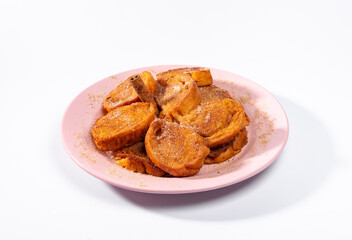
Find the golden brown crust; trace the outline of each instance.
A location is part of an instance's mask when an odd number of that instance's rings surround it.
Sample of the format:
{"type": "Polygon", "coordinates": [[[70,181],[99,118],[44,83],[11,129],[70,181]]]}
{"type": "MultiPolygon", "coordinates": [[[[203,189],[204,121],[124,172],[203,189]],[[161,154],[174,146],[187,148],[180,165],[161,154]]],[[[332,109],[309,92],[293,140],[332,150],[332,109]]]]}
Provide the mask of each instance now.
{"type": "Polygon", "coordinates": [[[157,85],[155,95],[155,99],[158,105],[164,112],[165,116],[170,115],[177,119],[187,114],[198,105],[200,101],[199,92],[198,88],[194,80],[188,75],[183,73],[178,72],[165,79],[163,78],[157,80],[157,85]]]}
{"type": "Polygon", "coordinates": [[[210,148],[214,148],[225,144],[233,140],[238,132],[245,127],[248,123],[246,120],[246,116],[243,107],[233,99],[225,99],[220,102],[218,101],[208,102],[198,106],[197,108],[191,111],[191,113],[185,116],[180,119],[180,124],[189,128],[195,131],[199,134],[204,137],[205,141],[205,145],[210,148]]]}
{"type": "Polygon", "coordinates": [[[232,98],[227,90],[222,89],[214,85],[210,85],[212,86],[207,86],[199,87],[200,99],[200,104],[203,104],[214,101],[221,101],[228,98],[231,99],[233,99],[232,98]]]}
{"type": "Polygon", "coordinates": [[[114,151],[133,144],[140,140],[145,134],[150,124],[155,118],[155,108],[149,103],[138,102],[133,104],[116,108],[97,120],[91,129],[91,133],[98,148],[103,151],[114,151]]]}
{"type": "MultiPolygon", "coordinates": [[[[129,79],[135,75],[129,77],[129,78],[119,85],[118,85],[116,89],[112,90],[109,94],[104,100],[103,102],[103,106],[108,112],[112,110],[117,107],[127,105],[135,102],[139,102],[140,100],[138,95],[135,91],[129,80],[129,79]]],[[[150,72],[146,71],[143,72],[139,74],[151,95],[154,95],[156,88],[156,83],[153,77],[150,72]]]]}
{"type": "Polygon", "coordinates": [[[233,142],[233,148],[235,155],[239,153],[242,149],[248,142],[248,132],[245,127],[237,134],[233,142]]]}
{"type": "Polygon", "coordinates": [[[155,119],[151,124],[145,138],[145,145],[148,156],[154,164],[166,172],[173,176],[188,176],[195,175],[203,165],[204,160],[210,151],[203,143],[203,139],[195,132],[176,123],[172,123],[161,119],[155,119]]]}
{"type": "Polygon", "coordinates": [[[152,96],[154,95],[156,88],[156,82],[154,78],[150,72],[146,71],[143,72],[139,74],[149,91],[152,96]]]}
{"type": "Polygon", "coordinates": [[[151,175],[157,176],[161,177],[167,174],[162,170],[154,165],[151,161],[147,155],[145,148],[144,142],[137,142],[137,143],[129,147],[124,148],[120,150],[115,151],[114,154],[115,160],[120,166],[124,167],[129,170],[142,173],[147,173],[151,175]]]}
{"type": "Polygon", "coordinates": [[[211,149],[210,148],[210,152],[203,163],[208,164],[220,163],[225,161],[231,158],[241,152],[242,148],[248,143],[248,139],[247,137],[248,133],[246,129],[244,128],[238,133],[233,141],[223,146],[211,149]]]}
{"type": "Polygon", "coordinates": [[[212,148],[229,142],[234,139],[234,138],[238,133],[241,130],[246,126],[249,124],[246,120],[246,115],[242,106],[234,100],[230,99],[224,99],[221,103],[225,104],[232,115],[232,118],[228,125],[224,128],[218,131],[214,134],[210,136],[205,138],[205,144],[210,148],[212,148]]]}
{"type": "Polygon", "coordinates": [[[230,121],[232,116],[226,105],[221,102],[213,101],[214,102],[209,102],[199,106],[190,112],[192,113],[185,116],[181,119],[180,124],[187,127],[191,129],[199,134],[204,137],[209,137],[214,134],[218,131],[224,128],[228,125],[230,121]]]}
{"type": "Polygon", "coordinates": [[[230,142],[230,143],[222,147],[219,147],[222,149],[212,149],[211,148],[210,153],[206,158],[204,162],[205,164],[209,164],[220,163],[225,161],[229,159],[234,156],[234,154],[232,142],[230,142]],[[215,155],[214,152],[217,152],[215,155]]]}
{"type": "Polygon", "coordinates": [[[146,173],[145,166],[142,161],[137,161],[137,160],[126,157],[115,157],[114,159],[117,164],[127,169],[128,170],[135,172],[144,173],[146,173]]]}
{"type": "Polygon", "coordinates": [[[190,75],[194,80],[198,86],[205,86],[210,85],[213,83],[213,79],[209,68],[199,67],[186,67],[184,68],[179,68],[173,69],[163,72],[157,74],[157,79],[159,79],[164,78],[164,79],[169,77],[176,73],[181,72],[190,75]]]}

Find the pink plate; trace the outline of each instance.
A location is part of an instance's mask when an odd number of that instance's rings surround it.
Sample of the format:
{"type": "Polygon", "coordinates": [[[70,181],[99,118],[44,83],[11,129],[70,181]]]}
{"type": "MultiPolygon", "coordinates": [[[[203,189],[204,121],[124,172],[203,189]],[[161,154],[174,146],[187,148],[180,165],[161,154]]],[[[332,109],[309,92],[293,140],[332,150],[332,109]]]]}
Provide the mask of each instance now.
{"type": "Polygon", "coordinates": [[[173,194],[197,192],[212,190],[234,184],[249,178],[260,172],[273,163],[285,146],[288,136],[288,120],[282,107],[276,99],[265,89],[252,81],[232,73],[216,69],[210,69],[214,79],[214,84],[229,91],[233,98],[243,105],[247,114],[252,121],[247,128],[249,133],[249,142],[243,149],[241,153],[229,160],[219,164],[209,165],[204,165],[197,175],[191,177],[175,178],[162,178],[133,172],[125,169],[116,164],[105,153],[98,150],[95,145],[90,134],[90,128],[97,118],[103,115],[102,108],[102,102],[106,95],[120,83],[131,75],[150,70],[152,74],[173,68],[186,67],[179,65],[165,65],[140,68],[120,73],[104,79],[92,85],[82,92],[74,99],[65,112],[62,123],[62,142],[68,154],[79,166],[92,175],[115,186],[135,191],[152,193],[173,194]]]}

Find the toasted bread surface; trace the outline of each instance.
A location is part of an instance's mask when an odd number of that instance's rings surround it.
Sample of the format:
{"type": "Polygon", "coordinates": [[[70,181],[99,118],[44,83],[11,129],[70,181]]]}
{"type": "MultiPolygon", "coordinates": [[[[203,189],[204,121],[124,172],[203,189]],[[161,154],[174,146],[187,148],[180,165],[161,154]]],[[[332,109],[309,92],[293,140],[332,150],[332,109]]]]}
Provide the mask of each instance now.
{"type": "Polygon", "coordinates": [[[133,144],[140,140],[145,134],[151,122],[156,118],[155,114],[155,108],[149,103],[140,102],[116,108],[97,120],[91,129],[91,133],[98,148],[103,151],[114,151],[133,144]]]}
{"type": "Polygon", "coordinates": [[[227,144],[227,145],[219,147],[220,148],[211,149],[209,154],[206,158],[204,162],[205,164],[209,164],[220,163],[225,161],[229,159],[234,156],[233,145],[233,143],[231,142],[227,144]]]}
{"type": "Polygon", "coordinates": [[[214,102],[209,102],[199,106],[192,110],[191,113],[185,116],[181,119],[180,124],[189,128],[193,130],[199,134],[204,137],[208,137],[214,134],[218,131],[224,128],[228,125],[230,121],[232,116],[226,105],[221,102],[217,101],[212,101],[214,102]]]}
{"type": "Polygon", "coordinates": [[[216,148],[210,149],[210,152],[203,163],[208,164],[220,163],[225,161],[236,155],[241,152],[242,148],[248,143],[247,132],[246,128],[243,128],[235,137],[235,139],[231,142],[223,146],[221,146],[216,148]]]}
{"type": "Polygon", "coordinates": [[[221,101],[228,98],[231,99],[233,99],[232,98],[227,90],[222,89],[214,85],[210,85],[212,86],[207,86],[199,87],[200,99],[200,104],[203,104],[214,101],[221,101]]]}
{"type": "Polygon", "coordinates": [[[242,149],[248,142],[248,132],[246,128],[244,128],[237,134],[233,142],[233,149],[235,154],[238,154],[242,149]]]}
{"type": "Polygon", "coordinates": [[[154,165],[149,158],[146,152],[144,142],[138,142],[133,145],[116,151],[114,153],[115,161],[120,165],[124,167],[129,170],[142,173],[147,173],[151,175],[157,176],[161,177],[167,174],[162,170],[154,165]]]}
{"type": "Polygon", "coordinates": [[[247,120],[246,115],[243,108],[239,103],[232,99],[224,99],[221,103],[225,104],[230,113],[231,113],[232,117],[228,125],[224,128],[218,131],[214,134],[210,136],[205,138],[205,143],[208,147],[212,148],[221,145],[225,144],[234,139],[234,138],[238,133],[241,130],[249,124],[247,120]]]}
{"type": "Polygon", "coordinates": [[[245,127],[248,123],[246,120],[246,116],[243,107],[233,99],[225,99],[220,102],[218,101],[208,102],[200,105],[185,116],[180,119],[180,124],[189,128],[195,131],[199,134],[204,137],[205,141],[205,145],[211,148],[223,145],[233,140],[238,132],[245,127]]]}
{"type": "Polygon", "coordinates": [[[204,160],[210,150],[203,144],[203,138],[193,131],[176,123],[168,122],[161,119],[155,119],[151,124],[145,138],[145,145],[148,156],[154,164],[166,172],[173,176],[188,176],[195,175],[203,165],[204,160]]]}
{"type": "Polygon", "coordinates": [[[194,80],[198,86],[205,86],[210,85],[213,83],[213,79],[209,68],[199,67],[188,67],[184,68],[179,68],[173,69],[157,74],[157,79],[166,78],[167,78],[178,72],[181,72],[190,75],[194,80]]]}
{"type": "MultiPolygon", "coordinates": [[[[111,91],[108,96],[104,99],[103,104],[104,107],[108,112],[112,110],[117,107],[127,105],[136,102],[140,101],[138,94],[135,91],[133,87],[129,81],[129,78],[130,78],[134,76],[130,76],[130,77],[122,83],[121,84],[117,86],[117,88],[111,91]]],[[[156,82],[150,72],[146,71],[143,72],[139,74],[151,95],[154,95],[156,88],[156,82]]]]}
{"type": "Polygon", "coordinates": [[[200,103],[200,99],[199,92],[198,88],[195,82],[189,75],[179,72],[178,72],[167,78],[161,78],[157,80],[157,83],[155,95],[155,100],[158,105],[163,111],[165,116],[170,115],[177,119],[181,116],[186,115],[200,103]]]}

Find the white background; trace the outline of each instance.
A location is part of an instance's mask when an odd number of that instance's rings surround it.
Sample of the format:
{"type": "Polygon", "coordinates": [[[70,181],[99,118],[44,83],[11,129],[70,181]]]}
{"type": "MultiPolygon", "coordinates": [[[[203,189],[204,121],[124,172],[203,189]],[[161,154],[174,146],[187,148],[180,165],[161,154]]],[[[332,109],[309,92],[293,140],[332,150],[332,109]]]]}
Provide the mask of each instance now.
{"type": "Polygon", "coordinates": [[[352,239],[352,233],[351,111],[352,51],[352,1],[183,1],[56,1],[1,1],[0,6],[0,144],[1,154],[0,177],[0,239],[352,239]],[[136,193],[112,187],[81,170],[65,153],[60,141],[60,123],[66,107],[79,92],[99,80],[116,73],[135,68],[162,64],[188,64],[218,68],[236,73],[257,82],[271,92],[285,108],[290,122],[290,136],[284,151],[272,166],[254,178],[227,188],[203,193],[167,196],[136,193]]]}

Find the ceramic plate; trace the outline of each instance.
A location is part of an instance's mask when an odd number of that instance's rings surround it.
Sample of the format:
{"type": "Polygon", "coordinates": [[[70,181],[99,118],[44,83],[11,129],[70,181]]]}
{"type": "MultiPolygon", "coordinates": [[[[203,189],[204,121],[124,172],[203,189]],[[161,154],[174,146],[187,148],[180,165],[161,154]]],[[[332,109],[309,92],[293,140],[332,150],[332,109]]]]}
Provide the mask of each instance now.
{"type": "Polygon", "coordinates": [[[178,65],[165,65],[140,68],[120,73],[106,78],[92,85],[79,94],[68,107],[64,115],[62,123],[62,142],[68,154],[82,169],[94,176],[110,184],[129,190],[152,193],[172,194],[198,192],[211,190],[234,184],[249,178],[260,172],[273,163],[285,146],[288,136],[288,122],[285,112],[280,104],[266,89],[247,79],[233,73],[211,68],[214,84],[229,91],[232,97],[242,105],[251,121],[247,129],[249,133],[248,138],[248,144],[242,149],[241,153],[229,160],[219,164],[204,165],[197,175],[191,177],[175,178],[163,178],[132,172],[121,167],[105,154],[97,149],[90,134],[90,129],[96,120],[103,115],[102,108],[102,102],[106,95],[120,83],[132,75],[145,71],[150,71],[153,75],[161,71],[184,66],[178,65]]]}

